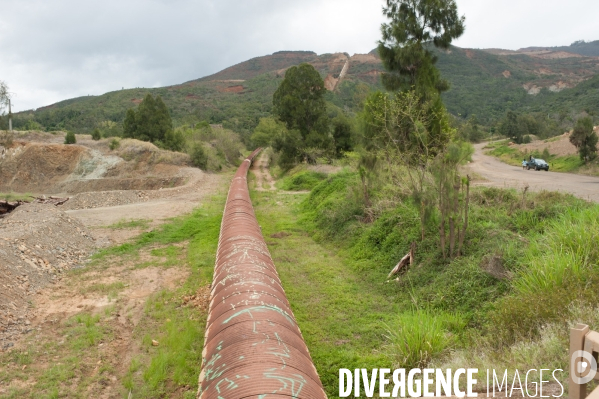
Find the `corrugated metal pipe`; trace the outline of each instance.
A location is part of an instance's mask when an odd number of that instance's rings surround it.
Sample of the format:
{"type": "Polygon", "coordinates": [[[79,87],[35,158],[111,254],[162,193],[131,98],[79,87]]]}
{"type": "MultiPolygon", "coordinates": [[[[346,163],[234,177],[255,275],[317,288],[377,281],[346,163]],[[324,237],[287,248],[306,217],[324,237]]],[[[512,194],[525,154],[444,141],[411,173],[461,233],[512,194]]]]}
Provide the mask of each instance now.
{"type": "Polygon", "coordinates": [[[287,299],[254,213],[247,184],[247,174],[253,159],[261,151],[257,148],[240,166],[230,186],[222,220],[209,308],[198,393],[197,397],[203,399],[221,398],[226,399],[257,398],[263,399],[286,398],[305,398],[318,399],[327,398],[287,299]]]}

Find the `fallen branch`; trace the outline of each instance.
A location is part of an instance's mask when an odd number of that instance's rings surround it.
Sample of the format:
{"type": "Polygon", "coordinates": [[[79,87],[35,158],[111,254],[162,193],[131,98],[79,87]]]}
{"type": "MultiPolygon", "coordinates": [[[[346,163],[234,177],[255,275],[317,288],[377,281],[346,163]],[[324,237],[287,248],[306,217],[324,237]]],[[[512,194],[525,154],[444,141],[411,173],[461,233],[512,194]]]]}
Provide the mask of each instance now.
{"type": "Polygon", "coordinates": [[[387,279],[391,278],[392,276],[396,274],[407,265],[411,265],[414,261],[415,243],[414,241],[411,245],[411,247],[410,252],[403,257],[391,271],[388,276],[387,279]]]}
{"type": "Polygon", "coordinates": [[[61,205],[68,201],[70,198],[68,197],[64,198],[51,196],[47,198],[44,196],[40,196],[42,197],[38,197],[32,202],[37,203],[48,204],[52,204],[56,206],[61,205]]]}

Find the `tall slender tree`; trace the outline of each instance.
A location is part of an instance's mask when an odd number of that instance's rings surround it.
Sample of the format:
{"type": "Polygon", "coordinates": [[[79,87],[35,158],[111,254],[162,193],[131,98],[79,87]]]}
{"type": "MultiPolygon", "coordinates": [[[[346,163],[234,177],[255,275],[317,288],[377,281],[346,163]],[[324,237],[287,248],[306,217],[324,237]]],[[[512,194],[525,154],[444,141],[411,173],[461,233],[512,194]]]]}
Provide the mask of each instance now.
{"type": "Polygon", "coordinates": [[[382,38],[378,46],[378,51],[384,65],[388,72],[383,74],[382,79],[384,86],[391,91],[416,89],[420,96],[428,96],[430,92],[441,93],[449,88],[448,82],[442,79],[438,70],[435,66],[437,59],[431,51],[433,46],[442,49],[448,49],[452,41],[463,34],[465,27],[465,17],[458,15],[457,7],[454,0],[386,0],[386,5],[383,9],[383,13],[391,21],[382,25],[382,38]]]}
{"type": "Polygon", "coordinates": [[[0,115],[2,114],[4,110],[8,105],[8,101],[10,98],[8,85],[5,82],[0,80],[0,115]]]}

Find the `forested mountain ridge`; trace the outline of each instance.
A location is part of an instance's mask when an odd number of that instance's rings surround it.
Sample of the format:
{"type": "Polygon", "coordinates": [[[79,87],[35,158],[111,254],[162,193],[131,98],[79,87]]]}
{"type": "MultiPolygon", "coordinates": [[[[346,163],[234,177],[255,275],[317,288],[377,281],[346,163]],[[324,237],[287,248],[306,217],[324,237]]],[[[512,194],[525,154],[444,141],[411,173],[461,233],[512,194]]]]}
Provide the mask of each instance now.
{"type": "MultiPolygon", "coordinates": [[[[312,64],[321,74],[329,91],[326,97],[328,101],[350,112],[358,111],[362,101],[370,90],[381,89],[380,74],[384,69],[375,51],[351,56],[346,53],[325,54],[321,55],[307,51],[282,51],[267,56],[257,57],[225,69],[215,74],[170,87],[128,89],[111,92],[98,96],[89,96],[71,99],[36,109],[15,114],[15,128],[40,127],[48,130],[67,129],[86,134],[97,127],[118,129],[124,118],[127,109],[136,106],[147,93],[161,96],[169,108],[176,126],[205,120],[211,123],[221,123],[247,137],[262,117],[269,116],[272,108],[272,96],[282,79],[287,68],[305,62],[312,64]]],[[[590,57],[562,51],[527,49],[516,51],[491,49],[481,50],[453,47],[448,51],[435,51],[441,73],[451,84],[451,89],[443,95],[446,106],[452,114],[464,118],[475,114],[481,123],[491,125],[501,118],[507,110],[554,113],[596,112],[599,96],[595,75],[599,75],[599,57],[590,57]]]]}

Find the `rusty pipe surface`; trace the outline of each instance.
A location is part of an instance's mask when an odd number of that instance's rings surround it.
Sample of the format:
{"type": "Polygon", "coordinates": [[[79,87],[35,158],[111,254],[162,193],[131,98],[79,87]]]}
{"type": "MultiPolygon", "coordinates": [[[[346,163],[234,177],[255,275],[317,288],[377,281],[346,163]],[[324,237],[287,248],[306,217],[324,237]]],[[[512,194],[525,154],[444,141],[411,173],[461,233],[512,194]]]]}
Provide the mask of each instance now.
{"type": "Polygon", "coordinates": [[[247,184],[247,174],[253,159],[261,151],[257,148],[240,166],[231,182],[222,220],[211,293],[197,397],[201,399],[221,398],[226,399],[257,398],[267,399],[282,398],[300,398],[321,399],[327,397],[291,309],[254,213],[247,184]]]}

